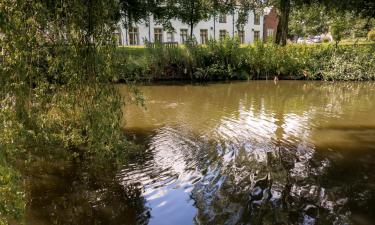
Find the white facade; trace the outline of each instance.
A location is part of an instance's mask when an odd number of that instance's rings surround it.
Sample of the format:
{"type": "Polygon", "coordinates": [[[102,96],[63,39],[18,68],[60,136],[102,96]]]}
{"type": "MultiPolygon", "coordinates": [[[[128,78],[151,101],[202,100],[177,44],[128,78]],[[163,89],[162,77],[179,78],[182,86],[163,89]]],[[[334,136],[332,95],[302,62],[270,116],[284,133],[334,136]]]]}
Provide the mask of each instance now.
{"type": "MultiPolygon", "coordinates": [[[[126,29],[122,26],[119,30],[119,45],[144,45],[145,41],[154,42],[159,40],[161,42],[177,42],[180,44],[184,43],[185,34],[190,38],[190,26],[178,20],[172,20],[171,22],[174,32],[170,32],[163,28],[162,24],[156,24],[152,16],[149,17],[150,22],[147,21],[136,24],[132,28],[126,29]]],[[[235,36],[239,34],[236,24],[238,17],[238,11],[233,14],[229,14],[225,15],[227,21],[219,20],[219,15],[212,17],[206,21],[202,21],[195,25],[193,29],[193,34],[198,44],[204,44],[205,38],[218,40],[220,37],[220,33],[224,35],[224,31],[231,37],[235,36]]],[[[243,27],[243,31],[244,37],[241,42],[244,44],[248,44],[253,43],[256,38],[263,40],[263,15],[257,16],[259,22],[255,23],[256,18],[254,12],[249,12],[247,23],[243,27]]]]}

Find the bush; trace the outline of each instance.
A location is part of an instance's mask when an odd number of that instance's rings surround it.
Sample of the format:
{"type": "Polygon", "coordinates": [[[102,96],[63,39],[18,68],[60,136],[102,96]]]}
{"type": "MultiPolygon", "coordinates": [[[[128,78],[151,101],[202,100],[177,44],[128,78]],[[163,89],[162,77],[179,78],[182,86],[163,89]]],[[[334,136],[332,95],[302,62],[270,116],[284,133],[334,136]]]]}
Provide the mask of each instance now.
{"type": "Polygon", "coordinates": [[[341,80],[350,81],[375,80],[375,50],[374,46],[361,48],[352,46],[347,47],[342,49],[337,49],[333,50],[332,56],[328,62],[324,64],[324,68],[322,72],[322,78],[325,80],[341,80]]]}
{"type": "Polygon", "coordinates": [[[149,64],[149,77],[152,79],[181,79],[188,78],[188,71],[189,67],[192,63],[188,51],[182,48],[168,48],[160,44],[153,47],[148,47],[146,50],[146,57],[149,64]]]}
{"type": "Polygon", "coordinates": [[[369,32],[367,36],[368,40],[371,41],[375,41],[375,29],[373,29],[370,31],[369,32]]]}
{"type": "Polygon", "coordinates": [[[220,41],[212,40],[208,41],[207,47],[200,46],[198,51],[192,48],[188,48],[192,56],[195,60],[194,76],[195,78],[204,79],[222,80],[225,79],[243,79],[248,77],[242,77],[245,73],[245,69],[242,63],[242,56],[240,46],[238,39],[232,39],[227,37],[220,41]]]}
{"type": "Polygon", "coordinates": [[[129,52],[124,48],[119,48],[116,53],[115,58],[114,66],[113,67],[115,71],[110,78],[111,82],[116,82],[120,81],[124,82],[143,79],[148,78],[144,76],[149,73],[148,59],[145,57],[143,52],[139,51],[133,51],[129,52]]]}
{"type": "Polygon", "coordinates": [[[274,76],[279,76],[280,79],[310,79],[314,80],[318,79],[331,80],[369,80],[374,79],[374,60],[373,54],[375,45],[358,45],[355,47],[348,45],[337,48],[333,45],[289,45],[281,47],[272,43],[266,43],[258,42],[253,45],[241,48],[238,40],[227,38],[220,41],[210,40],[206,46],[188,46],[184,48],[166,48],[161,45],[143,50],[143,55],[138,54],[136,58],[131,56],[133,54],[126,54],[127,61],[119,66],[120,73],[125,77],[133,77],[149,79],[177,79],[210,80],[255,79],[273,79],[274,76]]]}

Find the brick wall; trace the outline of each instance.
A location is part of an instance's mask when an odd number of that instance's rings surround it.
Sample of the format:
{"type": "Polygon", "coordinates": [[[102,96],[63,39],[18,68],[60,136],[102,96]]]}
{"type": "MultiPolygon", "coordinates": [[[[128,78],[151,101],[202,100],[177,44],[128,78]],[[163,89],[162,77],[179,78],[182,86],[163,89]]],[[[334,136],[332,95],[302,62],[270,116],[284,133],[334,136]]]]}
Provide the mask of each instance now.
{"type": "Polygon", "coordinates": [[[275,8],[273,7],[269,13],[269,14],[264,16],[264,22],[263,27],[264,25],[263,34],[263,40],[266,41],[268,40],[269,36],[270,35],[268,35],[272,28],[274,38],[276,36],[276,32],[278,23],[278,16],[275,8]]]}

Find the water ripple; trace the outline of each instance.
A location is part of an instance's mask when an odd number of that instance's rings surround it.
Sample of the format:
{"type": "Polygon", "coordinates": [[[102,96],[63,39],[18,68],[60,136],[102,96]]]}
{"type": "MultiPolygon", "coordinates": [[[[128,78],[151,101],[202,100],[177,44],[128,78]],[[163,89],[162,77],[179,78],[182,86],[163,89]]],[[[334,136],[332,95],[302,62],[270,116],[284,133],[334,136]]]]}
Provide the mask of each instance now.
{"type": "MultiPolygon", "coordinates": [[[[366,126],[358,122],[356,114],[361,115],[374,106],[355,111],[349,102],[352,98],[334,95],[341,87],[332,91],[329,87],[303,83],[286,92],[281,91],[282,85],[265,89],[255,84],[239,85],[236,91],[227,86],[221,86],[212,93],[209,88],[191,87],[192,91],[187,94],[188,87],[168,99],[163,95],[157,96],[150,106],[151,110],[140,117],[145,119],[147,127],[153,127],[146,141],[147,162],[130,164],[120,172],[119,179],[124,183],[137,181],[144,190],[144,195],[151,209],[150,224],[164,224],[163,215],[169,212],[170,224],[348,224],[357,219],[368,221],[364,216],[351,215],[356,199],[366,203],[365,196],[375,195],[371,189],[375,181],[375,176],[370,172],[374,167],[368,159],[354,151],[339,151],[339,149],[361,149],[366,152],[374,148],[373,127],[374,119],[366,126]],[[354,175],[366,173],[353,184],[345,178],[344,172],[354,175]],[[319,99],[317,104],[314,96],[325,96],[319,99]],[[363,189],[361,183],[370,180],[363,189]],[[360,166],[353,170],[353,166],[359,162],[360,166]],[[207,96],[207,101],[200,96],[207,96]]],[[[369,152],[367,157],[375,160],[374,152],[369,152]]]]}

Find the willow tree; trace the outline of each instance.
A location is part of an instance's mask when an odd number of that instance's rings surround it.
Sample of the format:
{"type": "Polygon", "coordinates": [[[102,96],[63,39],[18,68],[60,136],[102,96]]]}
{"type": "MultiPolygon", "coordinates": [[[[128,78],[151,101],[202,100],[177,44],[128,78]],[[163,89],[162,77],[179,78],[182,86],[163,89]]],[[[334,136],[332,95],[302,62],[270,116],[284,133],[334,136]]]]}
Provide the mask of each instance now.
{"type": "MultiPolygon", "coordinates": [[[[0,5],[0,45],[3,51],[0,64],[0,163],[9,167],[16,161],[19,166],[20,159],[30,159],[33,155],[42,152],[61,156],[80,164],[86,162],[99,168],[105,168],[116,164],[119,155],[126,151],[126,145],[120,128],[122,97],[110,82],[113,72],[115,41],[113,34],[119,19],[119,6],[117,0],[68,0],[64,1],[42,0],[29,1],[23,0],[1,0],[0,5]]],[[[12,201],[4,206],[0,204],[0,217],[5,221],[10,217],[20,214],[6,209],[14,207],[12,201]]],[[[33,160],[20,161],[27,163],[33,160]]],[[[28,169],[26,164],[23,168],[28,169]]]]}

